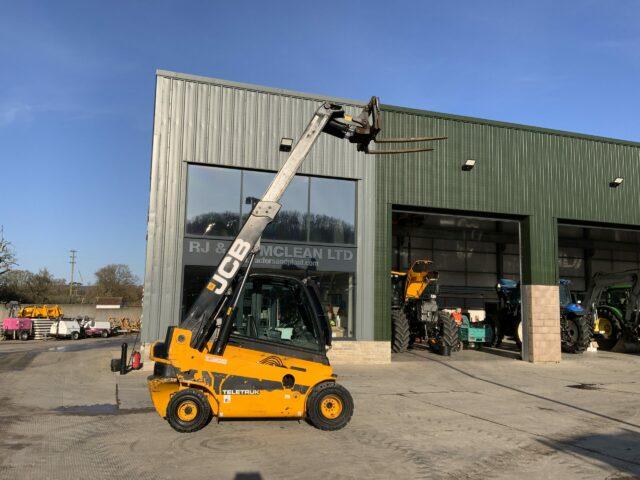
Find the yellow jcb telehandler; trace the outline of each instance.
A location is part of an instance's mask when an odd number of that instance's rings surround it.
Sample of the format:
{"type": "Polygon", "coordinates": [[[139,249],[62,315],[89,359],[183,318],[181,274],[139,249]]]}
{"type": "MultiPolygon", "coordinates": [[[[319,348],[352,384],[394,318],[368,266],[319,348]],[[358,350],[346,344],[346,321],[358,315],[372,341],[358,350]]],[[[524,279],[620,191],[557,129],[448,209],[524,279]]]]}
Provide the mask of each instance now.
{"type": "Polygon", "coordinates": [[[424,341],[428,347],[444,355],[449,355],[452,351],[460,349],[459,330],[459,322],[456,315],[452,315],[438,309],[437,299],[439,292],[439,275],[437,271],[430,270],[431,261],[426,259],[415,260],[407,272],[391,271],[392,289],[392,348],[394,352],[403,352],[409,348],[419,339],[424,341]]]}
{"type": "Polygon", "coordinates": [[[366,153],[403,153],[433,150],[429,148],[374,151],[368,149],[371,142],[429,141],[436,138],[375,139],[380,130],[379,100],[375,96],[357,117],[348,116],[340,105],[325,103],[318,108],[302,136],[222,258],[215,271],[181,323],[168,328],[165,340],[151,345],[150,359],[155,362],[154,372],[147,382],[156,411],[177,431],[190,432],[202,429],[214,415],[217,419],[269,417],[305,419],[315,427],[325,430],[341,429],[350,421],[354,407],[352,396],[338,383],[325,353],[331,344],[331,329],[313,282],[279,275],[251,273],[252,265],[258,251],[262,233],[277,214],[281,206],[278,202],[314,143],[323,132],[356,144],[358,151],[366,153]]]}

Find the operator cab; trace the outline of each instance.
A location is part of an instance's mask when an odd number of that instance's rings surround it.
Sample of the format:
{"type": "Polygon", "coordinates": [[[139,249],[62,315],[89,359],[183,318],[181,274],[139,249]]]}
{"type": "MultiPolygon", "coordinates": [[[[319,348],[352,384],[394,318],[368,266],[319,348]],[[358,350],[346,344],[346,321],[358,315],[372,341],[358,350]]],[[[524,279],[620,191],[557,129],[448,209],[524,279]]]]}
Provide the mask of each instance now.
{"type": "Polygon", "coordinates": [[[312,279],[308,278],[301,281],[295,278],[277,275],[250,274],[240,295],[238,305],[233,316],[233,328],[228,344],[241,347],[315,361],[328,364],[326,357],[326,347],[331,345],[331,330],[318,298],[317,289],[312,279]]]}

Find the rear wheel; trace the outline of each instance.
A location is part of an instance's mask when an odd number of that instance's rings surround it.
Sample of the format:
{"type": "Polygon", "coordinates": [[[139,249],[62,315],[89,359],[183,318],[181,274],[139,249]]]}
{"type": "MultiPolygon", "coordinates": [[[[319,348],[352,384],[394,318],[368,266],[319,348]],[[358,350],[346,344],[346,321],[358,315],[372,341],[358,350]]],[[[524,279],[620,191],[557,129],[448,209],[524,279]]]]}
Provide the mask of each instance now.
{"type": "Polygon", "coordinates": [[[448,352],[456,351],[461,349],[461,342],[459,336],[459,328],[453,317],[445,312],[438,312],[438,320],[440,328],[440,352],[444,354],[448,352]]]}
{"type": "Polygon", "coordinates": [[[71,338],[73,340],[77,340],[81,337],[80,336],[79,332],[75,331],[73,333],[72,331],[71,338]]]}
{"type": "Polygon", "coordinates": [[[561,320],[563,322],[561,335],[562,347],[562,351],[569,353],[582,353],[588,348],[590,341],[590,329],[588,319],[584,316],[577,316],[573,317],[568,317],[561,320]]]}
{"type": "Polygon", "coordinates": [[[25,331],[22,331],[19,336],[20,340],[21,340],[25,341],[29,339],[29,332],[25,331]]]}
{"type": "Polygon", "coordinates": [[[187,389],[178,392],[170,399],[167,409],[166,419],[174,430],[183,433],[194,432],[204,427],[208,422],[211,417],[211,407],[204,393],[195,389],[187,389]]]}
{"type": "Polygon", "coordinates": [[[108,336],[108,331],[106,330],[102,330],[100,334],[102,338],[107,338],[108,336]]]}
{"type": "Polygon", "coordinates": [[[594,326],[594,334],[596,334],[596,340],[600,349],[605,350],[612,350],[618,341],[620,336],[620,331],[616,319],[612,313],[606,310],[597,312],[597,317],[594,326]]]}
{"type": "Polygon", "coordinates": [[[408,318],[402,309],[392,309],[392,351],[397,353],[406,351],[409,346],[410,340],[410,330],[408,318]]]}
{"type": "Polygon", "coordinates": [[[521,319],[519,319],[517,325],[516,324],[514,339],[518,349],[522,349],[523,331],[523,323],[521,319]]]}
{"type": "Polygon", "coordinates": [[[340,385],[331,382],[321,384],[314,388],[307,400],[307,420],[315,427],[322,430],[337,430],[342,428],[347,425],[351,418],[353,413],[354,407],[353,399],[347,389],[340,385]]]}

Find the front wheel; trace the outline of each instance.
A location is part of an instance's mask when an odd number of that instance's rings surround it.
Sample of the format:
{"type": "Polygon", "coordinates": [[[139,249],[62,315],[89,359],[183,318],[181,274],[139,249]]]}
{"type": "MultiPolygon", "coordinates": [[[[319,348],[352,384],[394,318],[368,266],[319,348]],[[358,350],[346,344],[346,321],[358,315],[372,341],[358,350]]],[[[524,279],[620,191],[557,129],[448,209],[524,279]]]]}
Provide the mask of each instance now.
{"type": "Polygon", "coordinates": [[[78,340],[80,337],[79,332],[72,332],[71,337],[72,340],[78,340]]]}
{"type": "Polygon", "coordinates": [[[620,336],[620,330],[615,317],[610,311],[605,310],[597,312],[597,317],[594,326],[594,332],[596,335],[596,340],[598,344],[598,348],[606,351],[611,350],[614,348],[618,341],[620,336]]]}
{"type": "Polygon", "coordinates": [[[106,330],[102,330],[100,335],[101,335],[102,338],[107,338],[108,336],[108,331],[106,330]]]}
{"type": "Polygon", "coordinates": [[[171,427],[178,432],[183,433],[194,432],[203,428],[208,422],[211,417],[211,407],[204,393],[196,389],[188,389],[177,392],[171,399],[168,405],[166,418],[171,427]]]}
{"type": "Polygon", "coordinates": [[[411,342],[410,325],[407,317],[405,313],[402,309],[392,309],[392,351],[395,353],[403,352],[407,350],[411,342]]]}
{"type": "Polygon", "coordinates": [[[582,353],[588,348],[590,341],[590,329],[588,319],[584,316],[575,316],[561,319],[562,325],[561,337],[562,351],[569,353],[582,353]]]}
{"type": "Polygon", "coordinates": [[[332,382],[327,382],[316,386],[309,396],[307,402],[307,419],[311,425],[322,430],[338,430],[346,426],[349,422],[352,416],[354,408],[353,400],[347,389],[340,385],[332,382]]]}
{"type": "Polygon", "coordinates": [[[21,341],[22,340],[25,341],[29,339],[29,332],[25,331],[24,331],[22,332],[21,332],[19,337],[21,341]]]}
{"type": "Polygon", "coordinates": [[[459,336],[459,327],[454,318],[445,312],[440,311],[438,314],[438,319],[440,332],[439,347],[440,353],[446,355],[450,354],[450,352],[461,350],[461,342],[459,336]]]}

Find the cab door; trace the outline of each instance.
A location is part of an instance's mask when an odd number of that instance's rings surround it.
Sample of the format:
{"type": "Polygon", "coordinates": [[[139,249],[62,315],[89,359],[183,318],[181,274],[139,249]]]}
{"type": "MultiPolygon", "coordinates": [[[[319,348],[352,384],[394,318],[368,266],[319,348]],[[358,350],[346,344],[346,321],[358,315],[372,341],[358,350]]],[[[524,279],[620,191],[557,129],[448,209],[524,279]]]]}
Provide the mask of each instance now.
{"type": "Polygon", "coordinates": [[[316,316],[303,283],[291,278],[261,275],[253,275],[247,281],[234,317],[234,329],[224,354],[231,366],[237,366],[220,384],[220,409],[224,417],[244,416],[271,417],[295,417],[303,415],[306,392],[319,381],[332,376],[324,348],[324,333],[318,328],[316,316]]]}

